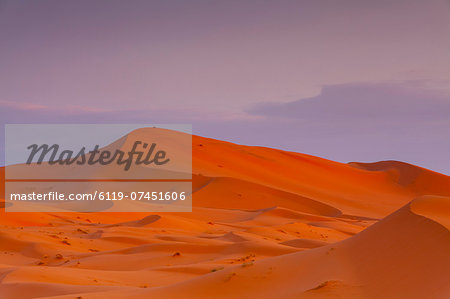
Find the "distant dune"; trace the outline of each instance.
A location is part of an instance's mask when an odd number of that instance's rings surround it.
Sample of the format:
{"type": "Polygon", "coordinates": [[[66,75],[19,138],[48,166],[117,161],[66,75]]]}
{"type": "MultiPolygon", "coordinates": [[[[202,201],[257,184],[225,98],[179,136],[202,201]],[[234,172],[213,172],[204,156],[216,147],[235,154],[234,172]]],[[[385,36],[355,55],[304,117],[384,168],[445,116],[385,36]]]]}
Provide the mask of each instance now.
{"type": "MultiPolygon", "coordinates": [[[[243,146],[193,135],[193,212],[187,213],[4,213],[3,205],[0,214],[0,298],[207,298],[450,298],[450,177],[406,163],[391,161],[343,164],[307,155],[260,147],[243,146]]],[[[157,129],[143,129],[132,133],[133,138],[145,139],[157,129]]],[[[127,147],[127,136],[113,146],[127,147]]],[[[0,177],[4,180],[3,168],[0,177]]]]}

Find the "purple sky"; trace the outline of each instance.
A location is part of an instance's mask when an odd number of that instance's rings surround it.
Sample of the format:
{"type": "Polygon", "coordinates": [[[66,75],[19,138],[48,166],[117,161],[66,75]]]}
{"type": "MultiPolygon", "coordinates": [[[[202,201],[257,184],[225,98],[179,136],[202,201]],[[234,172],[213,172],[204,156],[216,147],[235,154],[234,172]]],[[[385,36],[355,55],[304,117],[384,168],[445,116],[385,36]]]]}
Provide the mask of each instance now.
{"type": "Polygon", "coordinates": [[[450,174],[450,5],[448,1],[399,0],[233,1],[46,1],[0,1],[0,118],[3,123],[53,122],[192,123],[196,134],[253,145],[261,145],[308,153],[344,162],[395,159],[413,163],[450,174]]]}

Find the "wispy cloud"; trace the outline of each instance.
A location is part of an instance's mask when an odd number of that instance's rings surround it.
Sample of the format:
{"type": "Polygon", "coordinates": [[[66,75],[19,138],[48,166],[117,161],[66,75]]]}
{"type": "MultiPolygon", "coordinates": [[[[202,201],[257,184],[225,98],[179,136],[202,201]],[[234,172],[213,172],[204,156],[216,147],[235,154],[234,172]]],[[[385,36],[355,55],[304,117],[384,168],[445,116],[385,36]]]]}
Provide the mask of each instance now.
{"type": "Polygon", "coordinates": [[[84,123],[88,122],[101,123],[114,122],[121,121],[125,123],[164,123],[177,122],[175,123],[203,122],[207,121],[218,122],[249,120],[253,119],[256,120],[264,117],[256,115],[250,115],[245,112],[227,112],[196,109],[124,109],[119,110],[86,106],[67,105],[57,107],[41,105],[37,105],[32,103],[0,100],[0,115],[1,123],[15,122],[35,122],[39,123],[44,122],[65,122],[84,123]]]}
{"type": "Polygon", "coordinates": [[[48,108],[45,106],[31,103],[27,103],[10,101],[0,100],[0,107],[7,108],[17,109],[22,110],[34,110],[32,111],[40,110],[44,110],[48,108]]]}

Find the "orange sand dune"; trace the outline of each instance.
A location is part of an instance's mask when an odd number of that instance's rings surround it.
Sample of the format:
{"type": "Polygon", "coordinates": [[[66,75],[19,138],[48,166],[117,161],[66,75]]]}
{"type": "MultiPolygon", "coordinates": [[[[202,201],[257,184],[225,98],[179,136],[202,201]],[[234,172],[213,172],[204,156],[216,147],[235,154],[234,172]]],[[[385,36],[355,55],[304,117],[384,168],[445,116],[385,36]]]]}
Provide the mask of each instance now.
{"type": "MultiPolygon", "coordinates": [[[[193,211],[189,213],[9,213],[0,210],[0,298],[143,298],[158,297],[219,298],[245,297],[321,298],[341,296],[345,298],[449,298],[450,242],[449,223],[450,177],[411,165],[392,161],[369,164],[359,163],[343,164],[311,156],[266,148],[243,146],[193,135],[193,211]]],[[[144,141],[150,129],[140,129],[131,134],[144,141]]],[[[127,148],[129,136],[111,145],[127,148]]],[[[170,135],[165,142],[172,143],[170,135]]],[[[3,168],[0,174],[4,180],[3,168]]]]}
{"type": "MultiPolygon", "coordinates": [[[[441,224],[418,214],[426,204],[433,204],[436,198],[429,197],[416,200],[360,233],[340,242],[308,250],[265,259],[257,262],[234,266],[222,271],[165,287],[134,291],[131,295],[135,298],[161,297],[165,298],[187,296],[191,298],[208,297],[228,298],[239,297],[273,298],[277,296],[284,298],[321,298],[331,295],[347,298],[448,298],[450,294],[448,279],[450,275],[450,232],[441,224]],[[415,207],[420,202],[421,207],[415,207]]],[[[100,298],[106,296],[113,298],[121,298],[123,293],[103,292],[96,294],[92,294],[92,298],[100,298]]],[[[440,203],[450,209],[450,198],[446,198],[446,202],[440,203]]]]}

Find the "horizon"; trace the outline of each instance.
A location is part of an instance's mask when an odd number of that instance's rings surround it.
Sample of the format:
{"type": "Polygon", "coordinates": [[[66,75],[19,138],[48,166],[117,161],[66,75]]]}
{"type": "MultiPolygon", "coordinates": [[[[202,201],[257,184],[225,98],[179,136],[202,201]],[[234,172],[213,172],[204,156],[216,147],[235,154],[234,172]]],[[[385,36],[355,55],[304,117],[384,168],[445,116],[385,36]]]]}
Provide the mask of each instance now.
{"type": "MultiPolygon", "coordinates": [[[[352,163],[356,163],[369,164],[381,162],[398,162],[426,169],[435,172],[443,174],[448,176],[449,174],[440,172],[424,167],[420,165],[409,163],[405,161],[397,160],[390,160],[368,161],[351,161],[343,162],[337,161],[314,155],[299,152],[291,151],[273,147],[254,145],[241,144],[233,142],[206,137],[194,134],[184,131],[183,133],[204,138],[211,139],[234,144],[240,146],[246,146],[258,148],[264,148],[286,152],[288,152],[305,155],[316,157],[322,159],[350,165],[352,163]]],[[[105,143],[101,146],[96,144],[93,149],[104,149],[113,144],[122,138],[138,130],[147,129],[155,129],[153,128],[169,130],[178,132],[182,132],[180,128],[176,129],[166,125],[167,126],[156,127],[152,125],[152,127],[138,127],[124,135],[105,143]]],[[[21,163],[15,160],[16,161],[12,161],[6,165],[0,165],[1,168],[11,165],[26,164],[31,164],[27,162],[21,163]]],[[[62,149],[64,151],[73,151],[74,154],[76,151],[73,147],[79,144],[73,143],[69,145],[69,148],[62,149]]],[[[86,146],[83,146],[82,150],[77,153],[76,157],[79,157],[80,154],[86,146]]],[[[39,161],[42,162],[47,162],[50,160],[40,158],[39,161]]],[[[58,152],[61,148],[57,147],[59,148],[53,152],[58,152]]],[[[110,132],[110,133],[114,135],[118,133],[110,132]]],[[[17,151],[17,145],[13,148],[17,151]]],[[[108,126],[108,124],[102,124],[100,125],[108,126]]],[[[113,126],[119,126],[121,125],[115,124],[113,126]]],[[[59,161],[59,159],[55,159],[57,160],[52,161],[59,161]]],[[[92,152],[86,151],[90,154],[92,152]]],[[[138,126],[136,125],[130,125],[131,126],[138,126]]],[[[108,136],[109,139],[112,136],[108,136]]],[[[121,151],[117,149],[116,151],[121,151]]],[[[30,153],[31,158],[32,153],[30,153]]],[[[83,155],[88,156],[88,154],[83,155]]],[[[69,124],[65,124],[66,126],[69,124]]],[[[34,152],[33,158],[35,154],[34,152]]]]}

